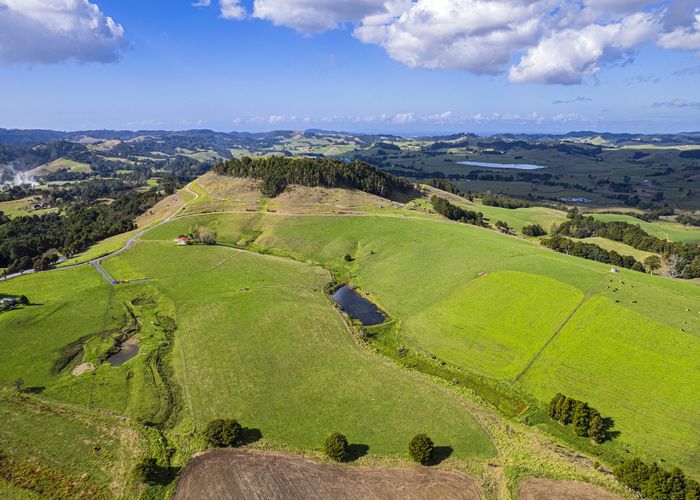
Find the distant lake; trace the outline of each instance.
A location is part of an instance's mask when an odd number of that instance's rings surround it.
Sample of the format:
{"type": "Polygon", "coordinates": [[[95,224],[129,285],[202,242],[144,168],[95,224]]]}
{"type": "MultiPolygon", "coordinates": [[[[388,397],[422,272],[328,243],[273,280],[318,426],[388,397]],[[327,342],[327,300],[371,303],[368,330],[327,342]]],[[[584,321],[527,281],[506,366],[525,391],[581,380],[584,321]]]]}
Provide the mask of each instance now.
{"type": "Polygon", "coordinates": [[[354,319],[361,321],[363,325],[368,326],[378,325],[385,322],[385,318],[376,305],[370,301],[364,298],[348,285],[344,285],[332,295],[333,300],[340,305],[345,312],[354,319]]]}
{"type": "Polygon", "coordinates": [[[485,162],[463,161],[457,163],[464,165],[491,168],[507,169],[528,170],[534,170],[546,168],[546,167],[538,165],[526,164],[505,164],[485,162]]]}

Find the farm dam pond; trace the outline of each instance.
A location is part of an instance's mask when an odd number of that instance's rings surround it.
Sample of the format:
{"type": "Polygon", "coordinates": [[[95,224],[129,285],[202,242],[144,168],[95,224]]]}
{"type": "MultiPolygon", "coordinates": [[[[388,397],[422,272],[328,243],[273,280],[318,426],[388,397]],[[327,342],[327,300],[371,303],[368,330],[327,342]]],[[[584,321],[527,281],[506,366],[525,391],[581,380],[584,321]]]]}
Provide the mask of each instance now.
{"type": "Polygon", "coordinates": [[[114,366],[119,366],[134,358],[139,352],[140,349],[137,338],[130,338],[122,343],[119,351],[108,358],[107,361],[114,366]]]}
{"type": "Polygon", "coordinates": [[[375,304],[361,296],[356,290],[348,285],[344,285],[331,295],[332,299],[353,319],[359,320],[364,326],[374,326],[385,322],[386,318],[379,308],[375,304]]]}

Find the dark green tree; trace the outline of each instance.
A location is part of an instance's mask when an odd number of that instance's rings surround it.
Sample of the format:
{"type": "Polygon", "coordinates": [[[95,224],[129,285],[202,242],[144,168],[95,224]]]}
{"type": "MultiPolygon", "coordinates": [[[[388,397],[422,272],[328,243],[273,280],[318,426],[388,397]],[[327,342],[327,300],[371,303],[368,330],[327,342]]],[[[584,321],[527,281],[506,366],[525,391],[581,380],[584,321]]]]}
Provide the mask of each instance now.
{"type": "Polygon", "coordinates": [[[240,439],[242,431],[242,428],[238,421],[233,419],[217,419],[210,422],[204,432],[204,436],[210,446],[217,447],[235,447],[240,439]]]}
{"type": "Polygon", "coordinates": [[[588,435],[594,442],[599,444],[604,442],[606,440],[607,436],[606,424],[600,414],[596,412],[590,421],[590,425],[588,431],[588,435]]]}
{"type": "Polygon", "coordinates": [[[416,462],[425,465],[430,464],[433,456],[434,443],[425,433],[419,433],[414,436],[409,443],[409,457],[416,462]]]}
{"type": "Polygon", "coordinates": [[[349,449],[349,445],[346,436],[337,432],[334,432],[328,436],[324,441],[324,451],[327,456],[334,461],[341,462],[347,460],[349,449]]]}

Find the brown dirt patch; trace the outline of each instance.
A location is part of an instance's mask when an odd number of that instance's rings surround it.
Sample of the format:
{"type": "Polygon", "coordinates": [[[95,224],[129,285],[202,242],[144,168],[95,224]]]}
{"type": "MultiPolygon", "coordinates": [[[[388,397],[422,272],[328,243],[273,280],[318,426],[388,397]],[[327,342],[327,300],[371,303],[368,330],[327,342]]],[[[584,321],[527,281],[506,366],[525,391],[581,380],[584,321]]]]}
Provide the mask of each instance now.
{"type": "Polygon", "coordinates": [[[93,371],[95,369],[93,364],[89,362],[85,362],[87,363],[82,363],[73,368],[72,372],[71,372],[73,376],[77,377],[85,373],[93,371]]]}
{"type": "Polygon", "coordinates": [[[238,499],[242,498],[271,499],[304,499],[308,498],[414,500],[430,498],[480,500],[484,497],[475,482],[466,475],[448,471],[423,467],[402,468],[375,468],[338,465],[318,462],[296,456],[247,450],[218,450],[193,458],[182,473],[173,496],[174,500],[205,499],[238,499]]]}
{"type": "Polygon", "coordinates": [[[401,205],[380,197],[357,190],[351,190],[336,188],[314,187],[308,187],[297,185],[290,185],[279,195],[271,201],[270,208],[284,212],[334,212],[340,210],[360,210],[370,208],[379,208],[393,206],[399,209],[401,205]]]}
{"type": "Polygon", "coordinates": [[[542,479],[527,479],[520,484],[517,494],[517,500],[622,500],[622,497],[609,492],[602,487],[586,483],[575,481],[561,481],[542,479]]]}

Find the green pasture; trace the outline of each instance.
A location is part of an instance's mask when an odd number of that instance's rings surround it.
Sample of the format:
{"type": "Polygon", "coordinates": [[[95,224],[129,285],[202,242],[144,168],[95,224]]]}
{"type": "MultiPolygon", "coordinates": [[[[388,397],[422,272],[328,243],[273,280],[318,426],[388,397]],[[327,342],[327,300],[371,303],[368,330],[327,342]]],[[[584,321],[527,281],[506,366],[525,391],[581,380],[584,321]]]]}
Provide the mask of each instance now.
{"type": "Polygon", "coordinates": [[[681,466],[694,475],[700,474],[700,429],[696,423],[700,404],[700,343],[698,339],[619,305],[605,297],[596,297],[587,302],[574,316],[523,377],[520,382],[525,389],[545,402],[558,392],[587,401],[604,415],[615,419],[615,429],[621,433],[619,439],[633,448],[635,454],[668,466],[681,466]]]}
{"type": "Polygon", "coordinates": [[[323,285],[330,277],[317,267],[280,258],[239,252],[233,249],[196,247],[178,248],[156,242],[143,242],[130,251],[111,259],[111,269],[117,279],[127,279],[134,273],[143,274],[142,267],[160,260],[157,287],[173,300],[178,322],[174,360],[178,380],[183,388],[190,418],[200,430],[212,418],[237,417],[247,426],[260,429],[266,440],[296,448],[317,449],[325,436],[334,430],[344,431],[352,442],[369,446],[369,453],[380,455],[404,455],[407,440],[415,433],[428,428],[438,444],[453,447],[455,456],[462,458],[491,456],[495,451],[487,436],[462,404],[448,393],[382,362],[377,356],[366,352],[351,339],[340,318],[323,295],[323,285]],[[231,257],[213,270],[209,254],[222,251],[231,257]],[[180,275],[180,261],[186,261],[193,271],[180,275]],[[186,257],[175,257],[176,251],[187,251],[186,257]],[[404,419],[406,411],[411,411],[412,419],[404,419]]]}
{"type": "MultiPolygon", "coordinates": [[[[15,474],[35,482],[40,477],[33,468],[39,465],[50,472],[53,478],[43,485],[58,486],[63,482],[69,482],[79,487],[94,486],[104,493],[118,497],[124,494],[131,468],[147,446],[139,432],[113,417],[68,406],[43,401],[31,396],[20,397],[6,390],[0,390],[0,417],[4,423],[0,428],[0,450],[22,464],[15,467],[15,474]]],[[[6,481],[0,484],[0,493],[13,495],[5,498],[33,498],[31,491],[15,487],[6,481]]]]}
{"type": "Polygon", "coordinates": [[[499,271],[473,280],[453,294],[442,299],[434,305],[406,318],[401,325],[405,338],[420,348],[454,364],[468,367],[477,373],[503,379],[513,379],[524,367],[584,297],[578,289],[549,278],[533,274],[509,271],[499,271]]]}
{"type": "MultiPolygon", "coordinates": [[[[400,336],[404,341],[463,368],[499,379],[510,379],[534,360],[534,371],[543,361],[534,357],[584,296],[608,301],[635,321],[617,321],[611,329],[617,336],[610,364],[618,357],[639,358],[645,351],[655,349],[653,342],[636,342],[637,336],[663,325],[665,332],[672,332],[679,349],[693,354],[700,347],[700,287],[626,270],[613,274],[609,266],[549,251],[517,239],[466,225],[383,218],[336,218],[322,225],[321,218],[265,219],[265,230],[256,243],[330,265],[342,265],[342,255],[349,252],[356,260],[349,265],[351,280],[401,322],[400,336]]],[[[619,441],[647,452],[658,450],[667,461],[686,467],[694,466],[686,441],[680,436],[694,437],[686,423],[667,435],[664,447],[654,448],[647,433],[667,418],[668,408],[647,402],[648,392],[644,385],[624,382],[635,378],[653,384],[653,373],[666,373],[667,366],[673,366],[679,377],[693,378],[699,369],[686,355],[684,361],[664,366],[665,360],[651,351],[646,362],[626,366],[625,377],[614,383],[629,401],[634,401],[648,409],[637,418],[648,418],[644,426],[627,426],[619,441]]],[[[599,373],[599,367],[586,362],[591,345],[581,342],[577,354],[582,362],[574,364],[570,352],[557,357],[558,372],[549,373],[549,391],[533,391],[530,382],[522,386],[545,403],[559,390],[566,392],[566,383],[557,388],[558,378],[587,380],[599,373]]],[[[623,400],[617,409],[613,404],[605,409],[614,419],[618,411],[623,422],[630,407],[623,400]]],[[[606,320],[581,326],[590,338],[606,320]]],[[[689,397],[684,404],[699,412],[700,399],[689,397]]],[[[661,391],[673,392],[668,385],[658,384],[661,391]]],[[[609,348],[603,343],[601,352],[603,357],[609,348]]],[[[555,352],[550,344],[542,353],[555,352]]]]}

